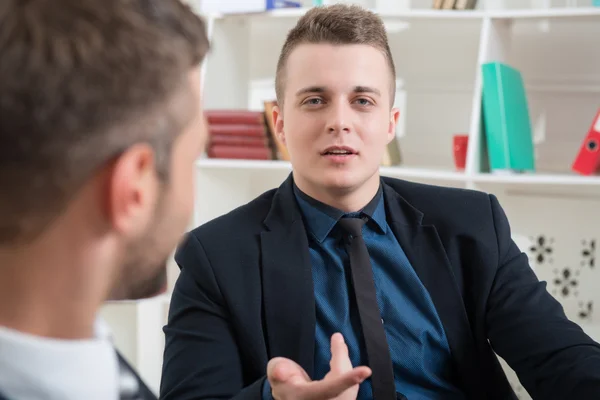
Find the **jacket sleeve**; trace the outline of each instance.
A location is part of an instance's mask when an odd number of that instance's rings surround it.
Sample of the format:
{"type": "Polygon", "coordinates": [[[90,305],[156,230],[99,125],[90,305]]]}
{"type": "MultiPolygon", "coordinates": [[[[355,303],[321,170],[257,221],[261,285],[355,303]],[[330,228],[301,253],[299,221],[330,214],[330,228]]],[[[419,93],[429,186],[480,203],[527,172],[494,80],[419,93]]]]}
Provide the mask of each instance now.
{"type": "Polygon", "coordinates": [[[490,342],[495,352],[506,361],[516,373],[521,383],[529,393],[533,399],[600,399],[600,345],[587,336],[578,325],[567,318],[560,303],[547,292],[545,282],[539,282],[528,262],[527,256],[521,252],[511,238],[509,223],[495,196],[490,195],[493,218],[497,239],[498,268],[487,304],[486,323],[490,342]]]}
{"type": "Polygon", "coordinates": [[[175,254],[175,259],[181,270],[173,291],[167,324],[164,328],[165,338],[165,345],[160,392],[160,398],[166,400],[235,399],[262,399],[264,377],[243,388],[243,372],[235,338],[227,319],[227,311],[223,304],[221,294],[211,266],[201,243],[191,232],[185,239],[175,254]]]}

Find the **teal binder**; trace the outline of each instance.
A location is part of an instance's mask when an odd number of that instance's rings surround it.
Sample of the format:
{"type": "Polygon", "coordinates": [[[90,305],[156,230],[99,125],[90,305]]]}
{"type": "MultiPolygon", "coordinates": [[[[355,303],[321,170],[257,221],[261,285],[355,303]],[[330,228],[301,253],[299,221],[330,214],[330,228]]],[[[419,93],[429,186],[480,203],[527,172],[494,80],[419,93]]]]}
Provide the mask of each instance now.
{"type": "Polygon", "coordinates": [[[482,81],[483,89],[482,98],[483,124],[490,167],[491,171],[503,170],[520,172],[529,171],[535,171],[534,150],[532,130],[526,93],[521,74],[518,70],[508,65],[498,62],[490,62],[482,65],[482,81]]]}

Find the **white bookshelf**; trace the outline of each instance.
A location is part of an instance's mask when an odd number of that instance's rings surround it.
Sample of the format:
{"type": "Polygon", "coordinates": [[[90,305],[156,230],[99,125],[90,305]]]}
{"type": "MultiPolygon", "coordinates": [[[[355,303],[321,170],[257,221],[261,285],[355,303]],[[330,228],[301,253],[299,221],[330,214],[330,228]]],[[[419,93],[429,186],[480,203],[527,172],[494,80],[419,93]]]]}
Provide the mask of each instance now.
{"type": "MultiPolygon", "coordinates": [[[[584,177],[570,172],[570,166],[600,104],[600,8],[591,7],[591,1],[479,1],[478,9],[467,11],[431,10],[431,1],[412,0],[410,9],[389,10],[380,14],[385,21],[402,91],[402,128],[398,133],[403,159],[402,166],[381,167],[381,175],[421,182],[486,191],[498,196],[511,222],[514,233],[525,237],[547,231],[556,238],[596,235],[594,227],[599,225],[600,176],[584,177]],[[530,174],[497,174],[480,171],[481,81],[478,67],[488,61],[505,61],[522,71],[526,85],[535,137],[537,173],[530,174]],[[452,134],[469,134],[469,147],[465,171],[455,171],[452,152],[452,134]],[[573,2],[582,7],[564,7],[573,2]]],[[[213,44],[210,55],[202,67],[205,108],[258,108],[261,100],[273,95],[276,62],[287,31],[308,8],[255,13],[205,15],[213,44]]],[[[192,226],[197,226],[251,200],[265,191],[276,187],[292,172],[289,162],[209,159],[201,158],[196,163],[196,206],[192,226]]],[[[108,305],[107,313],[118,328],[119,342],[154,387],[158,388],[157,376],[162,360],[162,331],[156,329],[166,322],[169,294],[156,301],[108,305]]],[[[169,268],[170,290],[176,279],[178,269],[172,262],[169,268]]],[[[544,268],[536,268],[544,279],[544,268]]],[[[565,302],[566,310],[576,306],[565,302]]]]}

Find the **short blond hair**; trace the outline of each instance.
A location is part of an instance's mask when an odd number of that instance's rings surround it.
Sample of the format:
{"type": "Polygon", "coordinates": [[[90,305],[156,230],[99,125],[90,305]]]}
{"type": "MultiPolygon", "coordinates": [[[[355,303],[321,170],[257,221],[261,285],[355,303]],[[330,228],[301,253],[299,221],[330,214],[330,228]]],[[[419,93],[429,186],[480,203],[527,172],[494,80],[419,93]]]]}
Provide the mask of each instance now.
{"type": "Polygon", "coordinates": [[[336,45],[362,44],[371,46],[379,50],[384,54],[391,72],[391,101],[393,105],[396,87],[395,80],[396,74],[395,67],[388,42],[387,34],[382,19],[374,13],[356,5],[337,4],[329,6],[313,7],[302,16],[288,34],[277,63],[275,86],[278,104],[283,105],[283,96],[285,85],[285,66],[291,52],[300,44],[317,44],[324,43],[336,45]]]}

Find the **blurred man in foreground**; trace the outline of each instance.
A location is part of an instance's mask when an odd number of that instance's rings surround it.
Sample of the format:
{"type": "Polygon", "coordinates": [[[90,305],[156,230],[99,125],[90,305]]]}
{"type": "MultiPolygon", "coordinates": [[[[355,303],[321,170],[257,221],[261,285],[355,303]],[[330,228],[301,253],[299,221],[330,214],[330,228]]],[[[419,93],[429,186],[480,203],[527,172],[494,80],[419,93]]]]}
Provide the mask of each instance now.
{"type": "Polygon", "coordinates": [[[166,260],[189,222],[193,205],[193,163],[204,147],[205,135],[201,105],[199,67],[209,48],[204,22],[178,0],[29,0],[1,0],[0,11],[0,227],[0,398],[75,400],[149,399],[154,397],[101,333],[97,313],[106,299],[139,299],[159,294],[166,286],[166,260]],[[136,377],[135,384],[120,387],[124,376],[136,377]]]}

